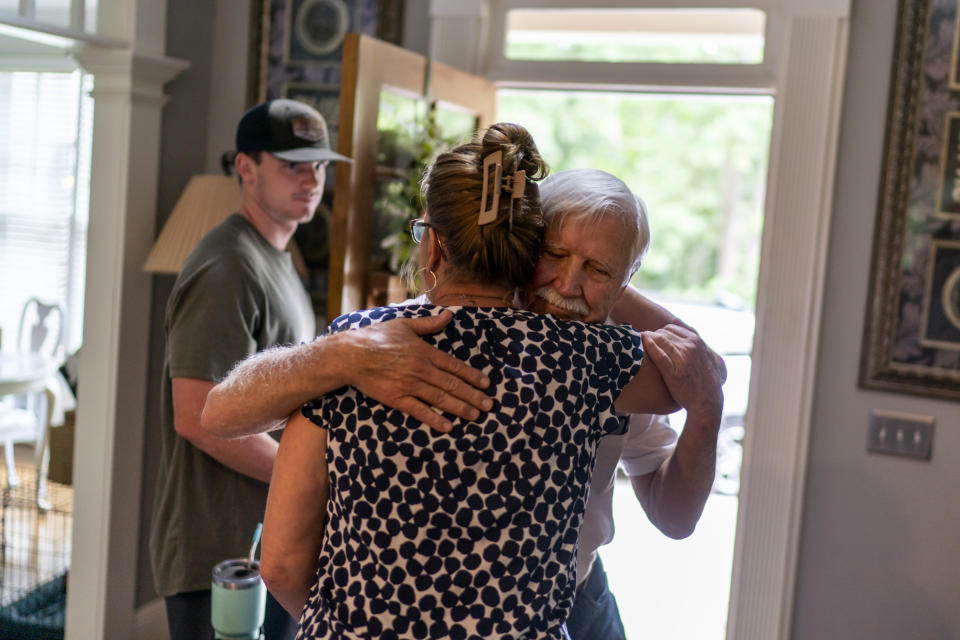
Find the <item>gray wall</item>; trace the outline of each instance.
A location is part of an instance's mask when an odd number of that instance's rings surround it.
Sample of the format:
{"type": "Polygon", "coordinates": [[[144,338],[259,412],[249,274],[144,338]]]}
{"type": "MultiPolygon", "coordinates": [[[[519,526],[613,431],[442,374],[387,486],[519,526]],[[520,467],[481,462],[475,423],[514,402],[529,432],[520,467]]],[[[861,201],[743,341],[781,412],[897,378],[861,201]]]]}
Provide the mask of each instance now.
{"type": "MultiPolygon", "coordinates": [[[[249,21],[250,0],[168,0],[166,55],[188,61],[191,66],[165,88],[170,99],[163,110],[157,212],[157,232],[161,229],[190,177],[194,174],[219,171],[218,159],[221,152],[232,148],[235,124],[246,108],[247,34],[245,26],[249,21]]],[[[160,453],[160,390],[164,353],[163,317],[166,301],[174,281],[174,276],[154,276],[153,283],[144,457],[140,526],[140,554],[136,602],[138,606],[156,597],[148,552],[149,525],[160,453]]]]}
{"type": "Polygon", "coordinates": [[[954,494],[960,484],[960,404],[903,395],[860,390],[856,384],[869,278],[872,238],[877,202],[897,8],[897,0],[854,0],[828,266],[827,282],[801,540],[792,637],[796,640],[848,638],[883,640],[960,638],[960,506],[954,494]],[[865,453],[868,415],[875,407],[934,416],[936,420],[932,461],[923,462],[865,453]]]}
{"type": "Polygon", "coordinates": [[[406,0],[404,7],[403,40],[403,47],[424,56],[429,56],[430,34],[431,25],[429,11],[430,0],[406,0]]]}

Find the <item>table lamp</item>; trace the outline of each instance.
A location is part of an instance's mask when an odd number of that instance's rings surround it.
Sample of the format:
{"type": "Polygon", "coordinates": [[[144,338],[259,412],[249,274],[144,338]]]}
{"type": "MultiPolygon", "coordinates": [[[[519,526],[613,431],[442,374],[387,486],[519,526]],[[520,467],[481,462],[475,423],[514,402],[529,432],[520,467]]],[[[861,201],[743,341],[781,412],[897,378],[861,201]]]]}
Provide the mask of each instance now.
{"type": "MultiPolygon", "coordinates": [[[[177,274],[188,256],[202,237],[230,214],[238,210],[241,197],[240,187],[236,176],[209,174],[199,174],[191,177],[164,225],[143,266],[144,272],[161,274],[177,274]]],[[[291,253],[295,269],[302,276],[307,274],[306,263],[292,238],[287,248],[291,253]]]]}

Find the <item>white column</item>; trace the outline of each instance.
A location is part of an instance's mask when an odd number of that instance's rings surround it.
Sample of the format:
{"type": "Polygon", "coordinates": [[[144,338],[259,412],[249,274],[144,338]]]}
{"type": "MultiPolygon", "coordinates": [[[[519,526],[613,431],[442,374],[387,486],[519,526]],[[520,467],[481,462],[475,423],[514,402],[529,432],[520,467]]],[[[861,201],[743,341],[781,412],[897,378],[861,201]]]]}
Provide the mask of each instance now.
{"type": "MultiPolygon", "coordinates": [[[[153,240],[156,215],[156,196],[163,85],[188,66],[186,62],[128,50],[85,49],[75,54],[80,65],[95,76],[93,155],[83,348],[81,352],[77,434],[74,456],[74,517],[71,571],[67,605],[66,640],[127,639],[132,637],[138,558],[138,531],[142,466],[151,280],[140,268],[153,240]]],[[[136,23],[128,12],[121,23],[132,27],[136,23]]],[[[135,3],[131,0],[123,8],[133,10],[135,3]]],[[[162,23],[153,27],[163,33],[162,23]]]]}
{"type": "Polygon", "coordinates": [[[786,640],[790,633],[811,416],[832,203],[838,132],[846,58],[849,2],[803,1],[785,9],[781,45],[759,280],[752,380],[746,426],[743,472],[727,635],[732,640],[786,640]]]}

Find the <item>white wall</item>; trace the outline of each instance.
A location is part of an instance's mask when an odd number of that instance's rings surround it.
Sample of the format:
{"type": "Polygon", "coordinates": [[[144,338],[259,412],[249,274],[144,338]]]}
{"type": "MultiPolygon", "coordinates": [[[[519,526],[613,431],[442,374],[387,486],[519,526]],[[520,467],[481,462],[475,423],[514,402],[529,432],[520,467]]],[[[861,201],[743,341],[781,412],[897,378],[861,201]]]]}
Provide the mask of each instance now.
{"type": "Polygon", "coordinates": [[[796,640],[846,638],[883,640],[959,638],[960,628],[960,505],[954,497],[960,482],[960,404],[858,389],[857,380],[878,192],[897,9],[897,0],[854,0],[828,266],[827,281],[800,549],[792,638],[796,640]],[[923,462],[865,453],[868,415],[872,409],[893,409],[936,417],[932,461],[923,462]]]}

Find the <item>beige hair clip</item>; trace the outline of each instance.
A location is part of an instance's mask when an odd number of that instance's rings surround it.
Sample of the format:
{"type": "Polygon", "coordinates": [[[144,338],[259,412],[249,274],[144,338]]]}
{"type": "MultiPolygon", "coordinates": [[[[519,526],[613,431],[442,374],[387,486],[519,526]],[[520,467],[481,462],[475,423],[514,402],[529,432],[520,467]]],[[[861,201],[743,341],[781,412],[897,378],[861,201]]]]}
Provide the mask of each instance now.
{"type": "Polygon", "coordinates": [[[483,158],[483,174],[482,191],[478,224],[480,226],[496,221],[501,188],[502,166],[502,151],[498,150],[483,158]],[[491,180],[491,172],[493,175],[491,180]]]}
{"type": "Polygon", "coordinates": [[[491,153],[483,159],[483,178],[480,211],[478,218],[478,227],[496,221],[501,191],[501,182],[511,195],[509,218],[509,224],[511,229],[515,202],[523,197],[526,184],[526,175],[524,170],[517,171],[508,176],[502,176],[502,151],[498,150],[491,153]]]}
{"type": "Polygon", "coordinates": [[[508,176],[504,177],[505,186],[510,191],[511,197],[509,217],[509,226],[512,230],[512,222],[515,203],[523,197],[526,185],[526,175],[524,170],[520,170],[515,172],[512,176],[508,176]]]}

